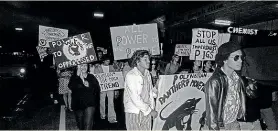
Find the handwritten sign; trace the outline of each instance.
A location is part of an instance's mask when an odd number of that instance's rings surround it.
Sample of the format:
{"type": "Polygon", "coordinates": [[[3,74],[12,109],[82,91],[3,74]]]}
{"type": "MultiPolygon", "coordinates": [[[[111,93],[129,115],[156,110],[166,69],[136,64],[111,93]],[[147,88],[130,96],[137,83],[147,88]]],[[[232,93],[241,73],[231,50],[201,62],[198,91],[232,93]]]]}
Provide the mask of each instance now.
{"type": "Polygon", "coordinates": [[[218,46],[218,30],[214,30],[199,28],[195,28],[197,29],[192,29],[192,41],[190,57],[189,59],[192,60],[215,60],[215,56],[217,52],[218,46]]]}
{"type": "Polygon", "coordinates": [[[209,78],[211,77],[212,73],[190,73],[188,74],[166,75],[161,75],[159,79],[158,90],[158,95],[156,103],[156,111],[158,111],[158,117],[154,121],[153,126],[153,130],[199,130],[201,125],[198,121],[203,118],[203,114],[205,111],[205,102],[204,85],[209,78]]]}
{"type": "Polygon", "coordinates": [[[177,54],[179,56],[189,56],[190,55],[190,51],[191,45],[189,44],[176,44],[175,50],[175,54],[177,54]]]}
{"type": "Polygon", "coordinates": [[[131,57],[136,50],[149,50],[152,55],[158,55],[160,54],[159,41],[158,35],[157,24],[144,24],[142,25],[134,25],[128,26],[112,27],[110,28],[114,57],[115,60],[126,59],[131,57]]]}
{"type": "Polygon", "coordinates": [[[124,88],[124,81],[122,72],[109,72],[111,73],[106,73],[94,74],[95,76],[98,80],[100,85],[101,91],[105,91],[121,89],[124,88]]]}
{"type": "Polygon", "coordinates": [[[52,51],[53,56],[54,54],[55,64],[57,66],[61,69],[67,68],[81,64],[88,63],[92,62],[97,60],[97,59],[92,41],[90,34],[91,33],[83,33],[85,34],[80,34],[75,36],[55,41],[50,42],[50,48],[52,51]]]}
{"type": "Polygon", "coordinates": [[[68,30],[64,29],[57,28],[44,26],[40,25],[39,26],[39,46],[44,47],[49,47],[49,42],[58,40],[63,39],[68,37],[68,30]]]}
{"type": "Polygon", "coordinates": [[[48,55],[46,51],[48,49],[45,47],[36,46],[36,48],[41,60],[41,62],[43,62],[43,58],[47,56],[48,55]]]}

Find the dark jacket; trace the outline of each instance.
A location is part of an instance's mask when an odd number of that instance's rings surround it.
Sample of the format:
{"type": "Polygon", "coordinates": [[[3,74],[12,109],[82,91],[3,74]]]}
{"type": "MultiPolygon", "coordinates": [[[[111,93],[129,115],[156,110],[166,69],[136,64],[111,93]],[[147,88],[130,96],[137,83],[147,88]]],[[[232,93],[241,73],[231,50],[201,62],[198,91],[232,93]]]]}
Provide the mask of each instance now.
{"type": "Polygon", "coordinates": [[[91,106],[97,106],[98,102],[99,104],[99,99],[100,89],[98,81],[95,77],[94,75],[88,74],[86,79],[85,77],[85,80],[89,82],[89,87],[86,87],[83,83],[80,77],[76,75],[73,75],[70,79],[68,88],[69,87],[72,91],[72,109],[75,110],[84,109],[91,106]]]}
{"type": "MultiPolygon", "coordinates": [[[[213,74],[207,82],[206,81],[205,87],[206,107],[206,123],[208,126],[210,130],[215,130],[224,129],[224,124],[223,117],[224,107],[226,99],[228,86],[228,79],[225,73],[219,68],[217,68],[213,74]]],[[[252,98],[256,97],[256,93],[248,88],[245,88],[247,84],[245,86],[241,77],[239,77],[239,81],[238,85],[240,90],[239,96],[241,103],[241,104],[237,118],[245,120],[246,110],[246,97],[245,99],[246,94],[252,98]]]]}

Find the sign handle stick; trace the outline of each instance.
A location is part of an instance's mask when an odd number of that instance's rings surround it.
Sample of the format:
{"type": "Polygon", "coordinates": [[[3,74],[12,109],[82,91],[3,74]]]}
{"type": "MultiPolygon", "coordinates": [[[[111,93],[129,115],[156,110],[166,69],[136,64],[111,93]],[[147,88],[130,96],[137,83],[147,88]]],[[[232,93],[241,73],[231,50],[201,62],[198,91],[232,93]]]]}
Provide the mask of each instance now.
{"type": "Polygon", "coordinates": [[[182,60],[183,56],[181,56],[180,66],[182,64],[182,60]]]}
{"type": "Polygon", "coordinates": [[[202,68],[201,68],[203,72],[204,66],[204,61],[203,59],[201,66],[202,64],[202,68]]]}

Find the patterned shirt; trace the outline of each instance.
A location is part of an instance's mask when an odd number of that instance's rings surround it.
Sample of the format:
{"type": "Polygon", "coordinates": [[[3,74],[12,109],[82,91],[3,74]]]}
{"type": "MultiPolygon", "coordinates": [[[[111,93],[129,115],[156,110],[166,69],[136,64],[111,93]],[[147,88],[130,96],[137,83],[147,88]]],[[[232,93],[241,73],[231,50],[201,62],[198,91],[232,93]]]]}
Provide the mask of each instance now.
{"type": "Polygon", "coordinates": [[[224,123],[227,124],[234,122],[237,118],[238,113],[240,108],[240,104],[239,91],[240,90],[238,86],[239,76],[235,73],[237,72],[233,72],[230,79],[230,77],[228,77],[228,84],[229,86],[227,92],[226,102],[224,106],[224,123]]]}

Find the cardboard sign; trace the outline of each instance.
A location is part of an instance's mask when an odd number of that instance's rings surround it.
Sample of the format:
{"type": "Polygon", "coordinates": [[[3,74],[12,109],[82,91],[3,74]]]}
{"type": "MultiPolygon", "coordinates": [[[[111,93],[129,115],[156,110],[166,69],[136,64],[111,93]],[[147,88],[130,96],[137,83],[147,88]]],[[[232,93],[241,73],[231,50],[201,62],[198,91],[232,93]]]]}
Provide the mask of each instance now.
{"type": "Polygon", "coordinates": [[[85,34],[81,34],[71,37],[70,37],[60,40],[50,42],[50,48],[52,51],[53,56],[54,54],[55,64],[56,66],[61,69],[67,68],[81,64],[88,63],[92,62],[97,60],[97,59],[94,48],[91,38],[90,33],[83,33],[85,34]]]}
{"type": "Polygon", "coordinates": [[[41,62],[43,62],[43,58],[47,56],[48,55],[46,51],[48,49],[45,47],[36,46],[37,51],[41,60],[41,62]]]}
{"type": "Polygon", "coordinates": [[[215,56],[217,52],[218,46],[218,30],[214,30],[198,28],[196,29],[192,29],[192,41],[190,57],[189,59],[192,60],[215,60],[215,56]]]}
{"type": "Polygon", "coordinates": [[[212,73],[190,73],[188,74],[166,75],[161,75],[159,80],[158,89],[158,95],[156,103],[156,111],[158,111],[158,117],[154,121],[153,130],[194,130],[199,130],[201,125],[199,122],[200,119],[204,118],[203,114],[205,111],[205,102],[204,85],[209,78],[211,77],[212,73]]]}
{"type": "Polygon", "coordinates": [[[159,42],[157,24],[145,24],[141,25],[134,25],[128,26],[112,27],[110,28],[111,34],[112,45],[113,47],[114,59],[117,60],[130,58],[136,50],[149,50],[152,55],[159,55],[160,53],[159,42]]]}
{"type": "Polygon", "coordinates": [[[124,81],[122,72],[112,72],[108,73],[104,73],[98,74],[94,74],[95,76],[98,80],[100,85],[101,91],[101,92],[104,91],[115,90],[124,88],[124,81]]]}
{"type": "Polygon", "coordinates": [[[63,39],[68,37],[68,30],[64,29],[57,28],[44,26],[39,25],[39,46],[44,47],[49,47],[49,42],[58,40],[63,39]]]}
{"type": "Polygon", "coordinates": [[[179,56],[189,56],[190,55],[190,51],[191,45],[189,44],[176,44],[175,50],[175,54],[177,54],[179,56]]]}

